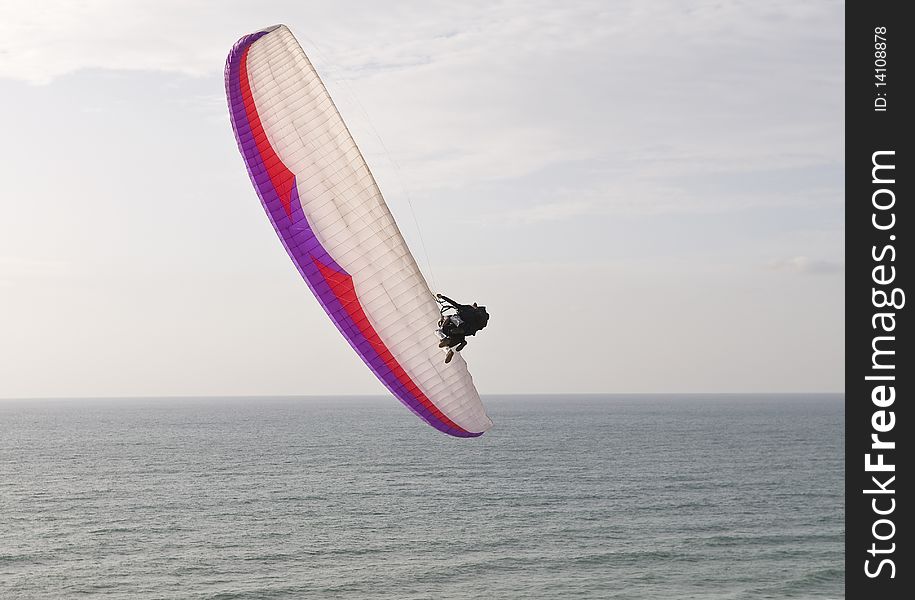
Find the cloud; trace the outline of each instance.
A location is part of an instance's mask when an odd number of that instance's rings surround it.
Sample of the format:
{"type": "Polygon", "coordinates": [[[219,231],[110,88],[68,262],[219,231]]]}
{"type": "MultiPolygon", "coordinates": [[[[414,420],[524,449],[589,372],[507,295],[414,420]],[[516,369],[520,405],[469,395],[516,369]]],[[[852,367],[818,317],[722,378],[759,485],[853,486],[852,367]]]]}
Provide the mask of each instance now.
{"type": "Polygon", "coordinates": [[[67,261],[4,256],[0,256],[0,285],[10,288],[15,282],[65,278],[72,277],[71,265],[67,261]]]}
{"type": "Polygon", "coordinates": [[[682,215],[736,215],[759,209],[821,209],[836,210],[842,206],[841,180],[830,185],[819,182],[792,189],[796,178],[779,171],[760,173],[739,170],[714,175],[672,176],[664,172],[610,173],[604,176],[577,177],[574,172],[563,172],[546,181],[522,199],[525,206],[474,211],[475,217],[463,220],[468,223],[520,226],[582,218],[643,217],[682,215]]]}
{"type": "Polygon", "coordinates": [[[839,273],[844,272],[844,267],[843,263],[826,260],[813,259],[806,256],[796,256],[791,258],[777,259],[769,262],[765,266],[768,270],[817,275],[839,273]]]}
{"type": "Polygon", "coordinates": [[[594,208],[589,202],[556,202],[547,204],[542,204],[527,208],[510,211],[497,215],[489,215],[483,218],[481,222],[490,223],[497,222],[504,225],[541,223],[561,220],[593,214],[594,208]]]}
{"type": "Polygon", "coordinates": [[[27,0],[7,0],[0,9],[0,51],[5,58],[0,63],[0,77],[22,80],[36,84],[46,84],[62,76],[88,69],[167,71],[191,75],[199,75],[212,71],[211,60],[221,63],[211,44],[215,41],[212,29],[204,27],[195,32],[192,22],[204,20],[203,5],[195,2],[181,3],[167,0],[163,2],[103,0],[31,2],[27,0]],[[187,18],[174,18],[181,13],[187,18]]]}
{"type": "MultiPolygon", "coordinates": [[[[387,153],[409,176],[415,191],[454,188],[473,182],[516,178],[569,162],[601,159],[627,175],[716,173],[842,162],[842,50],[841,3],[764,3],[677,2],[583,1],[570,5],[521,1],[450,3],[406,2],[380,7],[376,3],[222,2],[218,4],[188,0],[88,0],[84,2],[8,0],[0,11],[0,77],[45,84],[65,75],[92,69],[164,72],[219,80],[227,48],[244,33],[275,22],[287,22],[314,59],[367,156],[385,164],[387,153]]],[[[657,198],[668,193],[661,187],[644,190],[657,198]]]]}

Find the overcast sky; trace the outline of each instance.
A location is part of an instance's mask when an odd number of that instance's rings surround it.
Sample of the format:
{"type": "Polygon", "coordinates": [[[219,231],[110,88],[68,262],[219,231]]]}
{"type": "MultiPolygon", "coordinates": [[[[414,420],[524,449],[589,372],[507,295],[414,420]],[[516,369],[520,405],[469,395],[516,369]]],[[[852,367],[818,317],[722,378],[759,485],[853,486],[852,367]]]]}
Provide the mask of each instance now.
{"type": "Polygon", "coordinates": [[[385,392],[331,324],[285,254],[254,193],[232,135],[224,99],[223,66],[230,47],[243,34],[280,22],[289,26],[321,73],[363,151],[418,261],[439,292],[489,306],[491,324],[464,352],[481,393],[606,392],[842,391],[844,384],[844,4],[832,1],[369,2],[5,1],[0,6],[0,88],[4,117],[0,162],[0,397],[377,393],[385,392]]]}

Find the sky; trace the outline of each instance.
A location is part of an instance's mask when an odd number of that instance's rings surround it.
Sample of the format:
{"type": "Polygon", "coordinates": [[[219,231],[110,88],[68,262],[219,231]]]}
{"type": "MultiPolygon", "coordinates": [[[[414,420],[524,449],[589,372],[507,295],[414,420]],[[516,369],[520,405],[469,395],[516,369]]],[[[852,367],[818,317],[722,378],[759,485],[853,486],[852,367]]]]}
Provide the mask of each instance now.
{"type": "Polygon", "coordinates": [[[232,134],[224,94],[223,71],[226,55],[237,38],[275,23],[288,25],[324,78],[423,271],[437,292],[487,305],[493,319],[463,352],[481,393],[836,392],[844,390],[844,3],[832,1],[727,1],[421,2],[61,1],[5,0],[0,7],[0,89],[5,115],[0,153],[0,398],[191,395],[381,394],[385,392],[328,319],[284,252],[254,193],[232,134]]]}

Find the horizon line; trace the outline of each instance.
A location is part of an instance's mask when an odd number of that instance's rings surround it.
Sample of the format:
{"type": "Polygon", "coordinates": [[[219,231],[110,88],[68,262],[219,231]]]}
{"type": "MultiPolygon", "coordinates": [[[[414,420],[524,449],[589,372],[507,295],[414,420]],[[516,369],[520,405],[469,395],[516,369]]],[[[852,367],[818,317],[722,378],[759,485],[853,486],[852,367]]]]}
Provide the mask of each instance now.
{"type": "MultiPolygon", "coordinates": [[[[135,395],[129,396],[115,395],[93,396],[46,396],[0,397],[0,402],[11,401],[72,400],[162,400],[185,399],[293,399],[324,399],[389,398],[390,394],[376,393],[365,394],[351,393],[334,393],[330,394],[237,394],[233,395],[211,394],[181,395],[177,394],[163,395],[135,395]]],[[[843,391],[769,392],[548,392],[524,393],[526,392],[481,394],[482,398],[511,397],[544,397],[567,396],[581,397],[586,396],[757,396],[843,396],[847,392],[843,391]]]]}

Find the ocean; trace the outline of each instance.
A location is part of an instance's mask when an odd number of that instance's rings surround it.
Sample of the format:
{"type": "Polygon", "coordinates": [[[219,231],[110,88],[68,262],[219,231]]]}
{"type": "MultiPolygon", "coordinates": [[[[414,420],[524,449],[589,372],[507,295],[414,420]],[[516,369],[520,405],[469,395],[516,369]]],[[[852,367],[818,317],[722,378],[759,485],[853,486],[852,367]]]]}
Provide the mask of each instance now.
{"type": "Polygon", "coordinates": [[[556,396],[483,398],[496,427],[479,439],[454,439],[432,430],[391,397],[331,398],[224,398],[0,400],[0,599],[167,598],[221,599],[314,598],[725,599],[844,598],[844,403],[841,395],[670,395],[556,396]]]}

